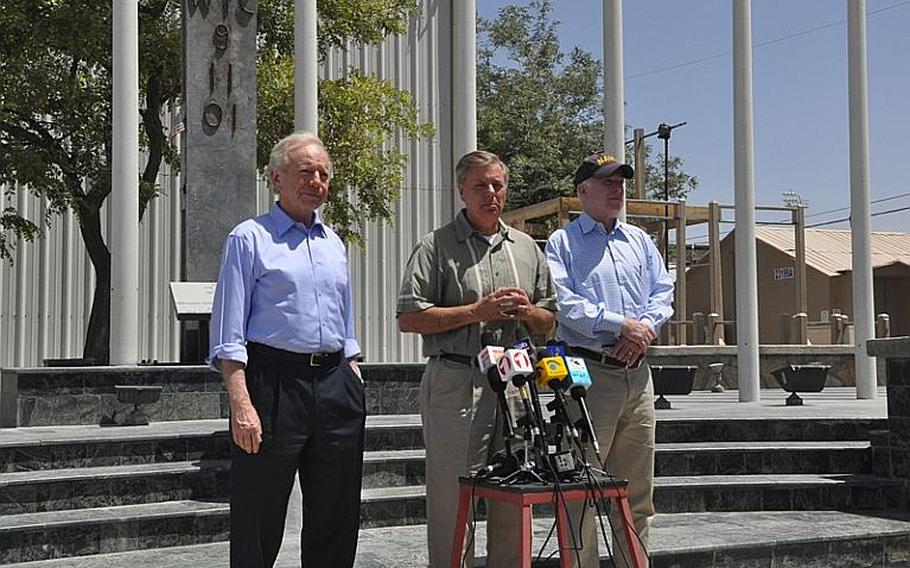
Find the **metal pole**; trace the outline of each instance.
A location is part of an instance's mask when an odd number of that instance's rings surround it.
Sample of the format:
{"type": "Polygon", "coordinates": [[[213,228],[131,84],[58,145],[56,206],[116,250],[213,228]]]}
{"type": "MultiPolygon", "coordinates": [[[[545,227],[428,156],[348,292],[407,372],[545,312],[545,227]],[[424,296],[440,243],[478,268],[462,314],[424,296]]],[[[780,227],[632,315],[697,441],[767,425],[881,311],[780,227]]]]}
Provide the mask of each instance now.
{"type": "Polygon", "coordinates": [[[113,6],[113,81],[112,180],[111,207],[114,212],[109,242],[111,249],[111,296],[110,363],[114,365],[135,365],[138,361],[139,219],[138,157],[139,143],[138,0],[115,0],[113,6]]]}
{"type": "MultiPolygon", "coordinates": [[[[624,125],[623,46],[622,23],[622,0],[603,0],[603,64],[604,86],[604,150],[621,162],[625,162],[624,125]]],[[[626,221],[626,208],[624,204],[619,216],[620,221],[626,221]]]]}
{"type": "Polygon", "coordinates": [[[317,0],[296,0],[294,25],[295,51],[295,118],[294,122],[296,131],[307,131],[318,135],[318,68],[317,35],[317,0]]]}
{"type": "MultiPolygon", "coordinates": [[[[685,200],[678,200],[676,211],[676,286],[676,301],[674,317],[678,320],[687,320],[687,297],[686,254],[685,250],[687,217],[685,200]]],[[[688,344],[687,337],[687,324],[680,324],[677,328],[676,341],[677,345],[683,345],[688,344]]]]}
{"type": "Polygon", "coordinates": [[[852,249],[855,371],[858,399],[871,399],[876,397],[876,366],[873,358],[868,355],[866,348],[867,340],[874,338],[874,308],[870,226],[869,132],[868,125],[866,50],[866,25],[865,0],[848,0],[849,126],[850,148],[851,226],[852,249]]]}
{"type": "MultiPolygon", "coordinates": [[[[796,314],[808,314],[808,304],[806,262],[805,225],[805,205],[799,204],[793,212],[792,217],[794,222],[796,255],[795,282],[797,295],[796,314]]],[[[802,332],[803,328],[801,325],[797,343],[806,344],[808,339],[802,332]]]]}
{"type": "MultiPolygon", "coordinates": [[[[663,138],[664,144],[664,200],[665,204],[664,211],[664,218],[669,216],[667,204],[669,200],[669,185],[668,180],[669,176],[668,157],[669,138],[670,132],[668,129],[667,136],[663,138]]],[[[669,267],[669,222],[665,219],[662,222],[665,266],[669,267]]]]}
{"type": "Polygon", "coordinates": [[[476,0],[452,0],[453,32],[453,60],[452,77],[453,99],[453,131],[452,162],[453,166],[461,156],[477,148],[476,121],[476,0]]]}
{"type": "Polygon", "coordinates": [[[634,161],[635,177],[636,199],[644,199],[646,194],[645,181],[646,168],[645,157],[644,129],[636,128],[634,131],[634,161]]]}
{"type": "MultiPolygon", "coordinates": [[[[721,217],[721,210],[717,201],[711,201],[709,205],[709,242],[711,274],[710,281],[710,291],[711,305],[709,313],[716,313],[723,320],[724,310],[722,280],[722,267],[719,222],[721,217]]],[[[718,339],[725,338],[723,328],[711,330],[710,343],[719,344],[718,339]]]]}
{"type": "Polygon", "coordinates": [[[751,44],[751,0],[733,0],[734,98],[734,146],[736,254],[736,311],[738,376],[739,398],[741,402],[760,401],[760,384],[758,327],[757,280],[755,230],[752,63],[751,44]]]}

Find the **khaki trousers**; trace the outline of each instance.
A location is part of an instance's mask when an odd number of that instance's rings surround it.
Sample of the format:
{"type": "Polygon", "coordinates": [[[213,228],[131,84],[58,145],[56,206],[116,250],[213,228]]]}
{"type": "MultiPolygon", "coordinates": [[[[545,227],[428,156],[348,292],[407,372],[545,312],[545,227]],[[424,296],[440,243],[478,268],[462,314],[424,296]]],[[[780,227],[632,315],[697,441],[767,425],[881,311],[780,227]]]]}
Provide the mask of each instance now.
{"type": "MultiPolygon", "coordinates": [[[[485,375],[473,368],[446,360],[428,359],[420,389],[420,403],[426,454],[426,497],[429,562],[430,568],[449,568],[458,502],[458,478],[485,466],[492,452],[502,446],[501,419],[495,394],[488,385],[485,375]]],[[[520,511],[518,507],[498,502],[487,502],[487,568],[514,568],[519,565],[520,511]]],[[[474,567],[473,530],[468,530],[465,543],[472,543],[463,554],[463,566],[474,567]]],[[[510,386],[510,406],[514,409],[514,387],[510,386]]],[[[474,518],[469,512],[469,523],[474,518]]]]}
{"type": "MultiPolygon", "coordinates": [[[[616,369],[585,359],[593,384],[587,393],[587,402],[601,450],[609,473],[615,477],[628,480],[629,499],[637,532],[645,549],[648,544],[650,523],[655,513],[653,501],[654,452],[655,448],[655,416],[653,404],[653,388],[649,366],[645,360],[636,370],[616,369]]],[[[599,568],[597,535],[600,529],[594,507],[584,508],[580,502],[568,504],[572,528],[576,540],[581,546],[580,557],[583,568],[599,568]]],[[[610,522],[614,529],[612,551],[613,559],[617,568],[631,566],[631,556],[621,529],[621,520],[611,507],[610,522]]],[[[597,465],[597,459],[588,448],[589,463],[597,465]]],[[[577,566],[577,556],[572,553],[572,565],[577,566]]]]}

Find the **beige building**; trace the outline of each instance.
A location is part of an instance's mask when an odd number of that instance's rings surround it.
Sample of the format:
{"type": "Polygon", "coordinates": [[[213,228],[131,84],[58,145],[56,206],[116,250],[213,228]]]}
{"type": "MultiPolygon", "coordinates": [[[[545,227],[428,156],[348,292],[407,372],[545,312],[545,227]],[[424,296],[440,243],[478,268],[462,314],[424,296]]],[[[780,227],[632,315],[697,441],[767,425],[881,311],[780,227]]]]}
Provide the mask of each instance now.
{"type": "MultiPolygon", "coordinates": [[[[827,327],[820,323],[839,311],[852,319],[852,286],[851,235],[849,230],[806,229],[806,276],[808,296],[808,318],[811,328],[823,331],[827,327]]],[[[792,314],[798,312],[798,301],[795,283],[795,260],[794,229],[787,227],[756,227],[758,278],[759,339],[762,344],[784,343],[785,332],[780,313],[792,314]]],[[[875,314],[886,313],[890,316],[892,335],[910,335],[910,233],[872,232],[871,237],[875,314]]],[[[723,304],[724,308],[723,321],[735,321],[736,290],[734,269],[735,236],[732,231],[721,242],[723,304]]],[[[699,264],[687,270],[687,320],[696,312],[709,313],[709,270],[707,264],[699,264]]],[[[735,325],[729,324],[725,326],[726,341],[729,345],[735,342],[735,325]]],[[[822,343],[827,333],[809,333],[812,343],[822,343]]]]}

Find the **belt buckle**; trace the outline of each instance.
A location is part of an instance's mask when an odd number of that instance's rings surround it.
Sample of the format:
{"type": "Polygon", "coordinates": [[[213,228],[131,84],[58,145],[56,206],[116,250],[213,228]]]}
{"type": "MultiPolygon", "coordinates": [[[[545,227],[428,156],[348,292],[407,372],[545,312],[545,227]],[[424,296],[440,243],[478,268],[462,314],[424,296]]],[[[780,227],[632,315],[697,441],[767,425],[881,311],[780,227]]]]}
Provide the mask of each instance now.
{"type": "Polygon", "coordinates": [[[320,367],[324,365],[326,357],[325,353],[311,353],[309,357],[309,366],[314,367],[320,367]]]}

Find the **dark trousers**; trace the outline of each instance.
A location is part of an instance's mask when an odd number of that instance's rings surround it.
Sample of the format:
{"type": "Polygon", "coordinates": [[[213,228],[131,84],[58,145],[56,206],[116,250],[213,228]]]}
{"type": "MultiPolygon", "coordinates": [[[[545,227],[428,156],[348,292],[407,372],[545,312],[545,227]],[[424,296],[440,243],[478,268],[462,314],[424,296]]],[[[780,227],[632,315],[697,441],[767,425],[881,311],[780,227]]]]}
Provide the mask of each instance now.
{"type": "Polygon", "coordinates": [[[263,438],[259,453],[250,455],[232,443],[231,498],[231,566],[235,568],[270,568],[274,564],[282,542],[287,508],[295,473],[299,475],[303,498],[303,526],[301,538],[301,565],[307,568],[351,567],[354,562],[358,537],[365,417],[363,385],[346,360],[322,367],[311,367],[307,357],[253,344],[246,371],[247,387],[262,424],[263,438]]]}

